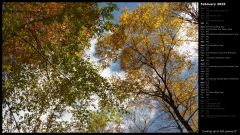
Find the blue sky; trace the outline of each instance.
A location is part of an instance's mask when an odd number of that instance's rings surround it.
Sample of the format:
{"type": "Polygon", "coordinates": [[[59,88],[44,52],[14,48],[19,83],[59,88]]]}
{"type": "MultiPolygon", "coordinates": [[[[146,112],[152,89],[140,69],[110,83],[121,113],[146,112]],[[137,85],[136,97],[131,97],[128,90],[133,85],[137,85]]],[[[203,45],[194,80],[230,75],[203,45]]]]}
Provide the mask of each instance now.
{"type": "Polygon", "coordinates": [[[114,23],[117,23],[119,20],[120,15],[122,10],[126,7],[128,7],[129,10],[133,10],[135,8],[140,4],[143,2],[115,2],[118,6],[119,7],[119,11],[115,11],[113,12],[114,16],[114,23]]]}
{"type": "MultiPolygon", "coordinates": [[[[143,2],[114,2],[119,8],[118,12],[116,9],[113,13],[114,15],[114,23],[117,23],[119,20],[120,15],[122,10],[126,7],[128,7],[129,10],[131,10],[135,8],[140,4],[143,2]]],[[[108,2],[100,2],[99,5],[102,6],[100,5],[104,5],[108,2]]]]}

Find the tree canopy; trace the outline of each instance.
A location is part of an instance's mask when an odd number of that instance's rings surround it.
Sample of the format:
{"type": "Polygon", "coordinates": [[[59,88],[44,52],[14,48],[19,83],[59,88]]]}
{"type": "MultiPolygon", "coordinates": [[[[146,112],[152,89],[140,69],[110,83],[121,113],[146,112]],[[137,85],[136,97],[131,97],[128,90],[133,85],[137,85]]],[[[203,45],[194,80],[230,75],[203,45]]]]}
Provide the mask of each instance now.
{"type": "MultiPolygon", "coordinates": [[[[98,106],[98,111],[95,115],[101,118],[110,117],[111,112],[117,116],[117,111],[120,109],[115,107],[116,101],[110,96],[114,94],[113,88],[106,79],[100,76],[97,68],[92,65],[86,58],[84,51],[90,46],[89,42],[90,38],[101,36],[102,32],[107,30],[113,26],[111,20],[113,17],[112,12],[117,8],[115,4],[109,3],[104,7],[100,7],[95,3],[41,3],[37,2],[29,3],[22,2],[18,3],[3,3],[3,43],[2,47],[3,51],[3,66],[2,70],[3,76],[2,80],[3,84],[2,90],[3,96],[3,132],[90,132],[99,129],[91,123],[92,118],[90,114],[95,114],[89,107],[98,106]],[[71,121],[64,120],[62,116],[71,113],[71,121]],[[99,103],[92,104],[93,98],[99,98],[99,103]],[[109,115],[100,115],[102,111],[108,111],[109,115]]],[[[114,117],[111,119],[103,120],[103,125],[99,127],[104,130],[108,121],[112,121],[114,117]]]]}
{"type": "MultiPolygon", "coordinates": [[[[181,47],[186,40],[187,34],[185,35],[181,32],[188,22],[177,14],[182,11],[184,6],[180,3],[149,3],[141,5],[132,11],[124,10],[121,15],[119,25],[98,42],[96,50],[98,55],[106,58],[104,62],[106,65],[113,61],[120,60],[121,69],[127,73],[127,78],[122,84],[122,88],[126,88],[126,83],[130,85],[128,92],[137,94],[147,95],[156,99],[159,100],[162,105],[171,118],[175,120],[181,133],[185,129],[189,132],[195,132],[197,129],[197,81],[197,72],[192,70],[193,66],[188,54],[180,54],[177,48],[181,47]],[[135,86],[135,89],[134,89],[130,86],[135,86]]],[[[188,36],[196,36],[196,28],[195,24],[190,24],[187,29],[195,33],[188,36]]]]}
{"type": "Polygon", "coordinates": [[[2,71],[2,124],[3,132],[48,132],[126,132],[123,126],[125,118],[129,118],[132,123],[126,128],[133,132],[147,132],[155,120],[146,111],[158,111],[159,115],[154,115],[161,121],[166,121],[165,126],[160,122],[156,132],[174,131],[187,132],[197,132],[198,128],[197,81],[197,74],[194,63],[190,58],[190,54],[180,52],[178,49],[189,43],[197,41],[197,26],[198,15],[196,7],[193,3],[143,3],[131,11],[124,9],[117,24],[112,23],[114,18],[113,11],[118,9],[117,5],[113,3],[100,4],[95,2],[81,2],[77,3],[57,2],[42,3],[38,2],[3,2],[2,7],[2,52],[3,56],[2,71]],[[114,76],[107,79],[100,75],[100,70],[109,66],[113,62],[119,62],[121,70],[126,73],[124,78],[114,76]],[[90,48],[91,39],[97,39],[96,54],[100,59],[100,65],[95,65],[90,62],[86,50],[90,48]],[[152,101],[159,106],[153,110],[152,101]],[[144,106],[145,110],[138,111],[144,106]]]}

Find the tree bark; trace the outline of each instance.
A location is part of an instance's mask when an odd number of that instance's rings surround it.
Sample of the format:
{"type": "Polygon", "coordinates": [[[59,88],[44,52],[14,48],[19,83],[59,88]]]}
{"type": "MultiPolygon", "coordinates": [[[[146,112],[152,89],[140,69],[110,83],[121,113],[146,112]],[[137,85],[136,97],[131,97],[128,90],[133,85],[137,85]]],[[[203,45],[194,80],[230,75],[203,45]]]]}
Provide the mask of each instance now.
{"type": "Polygon", "coordinates": [[[188,132],[192,133],[193,131],[193,130],[189,124],[188,121],[185,120],[182,116],[177,108],[174,104],[173,102],[169,102],[168,104],[170,105],[173,110],[175,114],[179,120],[181,122],[188,132]]]}

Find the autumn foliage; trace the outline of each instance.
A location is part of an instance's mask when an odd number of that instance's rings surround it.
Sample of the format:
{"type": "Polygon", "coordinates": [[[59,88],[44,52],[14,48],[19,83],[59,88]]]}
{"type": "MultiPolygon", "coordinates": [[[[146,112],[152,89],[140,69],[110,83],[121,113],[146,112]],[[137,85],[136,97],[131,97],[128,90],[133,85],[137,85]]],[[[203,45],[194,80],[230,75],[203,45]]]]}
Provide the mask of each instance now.
{"type": "MultiPolygon", "coordinates": [[[[119,8],[113,3],[106,3],[104,7],[94,2],[87,3],[83,2],[76,3],[52,2],[47,3],[35,2],[28,3],[24,2],[3,2],[2,7],[2,51],[3,55],[2,72],[2,110],[3,132],[44,132],[48,133],[57,132],[125,132],[121,126],[125,116],[134,114],[133,121],[136,127],[136,112],[127,107],[137,105],[145,99],[150,102],[154,100],[164,113],[164,118],[168,120],[169,129],[173,127],[179,132],[198,132],[197,71],[194,61],[190,59],[190,53],[180,53],[179,48],[197,40],[197,29],[198,15],[196,7],[191,3],[143,3],[131,11],[126,8],[121,12],[118,24],[113,23],[113,11],[119,8]],[[114,76],[108,79],[101,76],[99,70],[107,67],[113,62],[120,62],[120,68],[126,75],[121,78],[114,76]],[[96,54],[100,59],[100,65],[92,65],[85,51],[91,46],[89,41],[93,38],[97,39],[96,54]],[[64,120],[67,114],[72,115],[68,120],[64,120]],[[130,104],[133,100],[136,104],[130,104]]],[[[149,129],[153,122],[143,112],[145,125],[149,129]]],[[[166,130],[166,125],[159,125],[160,129],[166,130]]],[[[129,129],[135,132],[135,127],[130,125],[129,129]]],[[[147,132],[146,128],[139,128],[141,132],[147,132]]],[[[152,105],[145,107],[152,111],[152,105]]],[[[159,115],[160,120],[163,115],[159,115]]]]}
{"type": "MultiPolygon", "coordinates": [[[[131,93],[147,95],[158,100],[162,105],[164,109],[169,115],[169,117],[175,120],[181,133],[185,129],[189,132],[197,132],[197,74],[198,73],[192,72],[193,65],[192,61],[187,58],[191,57],[187,54],[182,54],[176,49],[183,45],[186,41],[187,34],[183,36],[182,29],[186,27],[189,22],[179,15],[177,14],[187,6],[180,3],[148,3],[141,5],[132,11],[124,10],[121,15],[119,25],[118,27],[114,29],[98,42],[97,49],[97,54],[108,59],[102,62],[105,65],[120,59],[121,69],[127,73],[126,81],[122,83],[122,87],[126,86],[126,83],[133,85],[140,86],[134,89],[130,88],[127,92],[131,93]],[[184,75],[182,74],[185,72],[189,72],[184,75]]],[[[189,24],[187,29],[196,32],[196,25],[193,23],[189,24]]],[[[194,36],[191,38],[197,38],[196,33],[188,36],[194,36]]]]}

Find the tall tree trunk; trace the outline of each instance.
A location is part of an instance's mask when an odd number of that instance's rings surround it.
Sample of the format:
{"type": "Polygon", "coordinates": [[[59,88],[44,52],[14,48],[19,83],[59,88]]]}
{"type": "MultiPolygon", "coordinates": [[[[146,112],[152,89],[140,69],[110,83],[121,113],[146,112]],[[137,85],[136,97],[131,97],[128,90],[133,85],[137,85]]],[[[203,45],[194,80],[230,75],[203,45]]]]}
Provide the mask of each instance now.
{"type": "Polygon", "coordinates": [[[188,132],[192,133],[193,131],[193,130],[189,124],[188,121],[185,120],[180,113],[176,106],[175,106],[173,101],[168,102],[169,106],[170,105],[174,112],[177,117],[182,124],[186,129],[188,132]]]}

